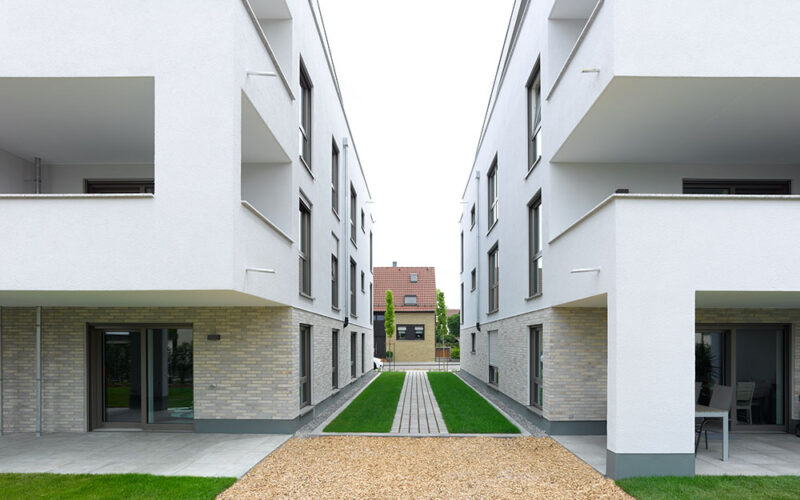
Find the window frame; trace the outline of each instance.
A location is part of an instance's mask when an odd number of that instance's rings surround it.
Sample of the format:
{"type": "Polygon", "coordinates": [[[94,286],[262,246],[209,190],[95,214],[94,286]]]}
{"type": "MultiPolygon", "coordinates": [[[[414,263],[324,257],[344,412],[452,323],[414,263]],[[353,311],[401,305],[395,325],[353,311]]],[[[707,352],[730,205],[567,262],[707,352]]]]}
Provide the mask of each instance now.
{"type": "Polygon", "coordinates": [[[361,282],[360,280],[361,288],[361,292],[364,293],[365,293],[366,290],[365,287],[366,280],[365,282],[365,273],[363,270],[360,272],[360,276],[361,282]]]}
{"type": "Polygon", "coordinates": [[[488,271],[487,275],[488,279],[488,314],[496,313],[499,309],[499,301],[500,297],[499,290],[499,246],[496,242],[491,249],[487,252],[488,258],[488,271]]]}
{"type": "Polygon", "coordinates": [[[308,203],[301,197],[299,200],[299,225],[298,232],[299,276],[299,293],[304,296],[308,297],[312,296],[311,257],[311,251],[312,247],[311,242],[312,231],[311,226],[311,219],[312,211],[310,203],[308,203]]]}
{"type": "Polygon", "coordinates": [[[331,307],[335,310],[340,310],[339,293],[339,260],[338,256],[339,248],[339,239],[334,235],[332,235],[334,239],[334,250],[331,254],[331,307]]]}
{"type": "Polygon", "coordinates": [[[791,180],[785,179],[704,179],[684,178],[682,181],[682,194],[733,195],[746,195],[750,194],[763,196],[774,195],[778,196],[783,195],[788,195],[792,194],[791,180]],[[718,189],[728,189],[729,193],[704,193],[700,192],[690,193],[686,193],[687,189],[699,191],[718,189]],[[738,193],[737,190],[757,190],[760,188],[764,190],[773,191],[772,193],[738,193]]]}
{"type": "Polygon", "coordinates": [[[542,197],[541,190],[530,200],[528,206],[528,298],[539,297],[543,292],[543,226],[542,197]]]}
{"type": "Polygon", "coordinates": [[[350,187],[350,239],[353,244],[357,246],[357,221],[356,217],[357,205],[357,193],[353,184],[351,182],[350,187]]]}
{"type": "Polygon", "coordinates": [[[340,184],[339,173],[340,151],[336,143],[335,138],[332,141],[331,166],[331,179],[332,211],[339,218],[340,203],[339,205],[339,190],[340,184]]]}
{"type": "Polygon", "coordinates": [[[299,159],[310,173],[312,170],[312,138],[313,116],[313,84],[309,76],[302,58],[301,57],[299,69],[299,83],[300,89],[298,105],[300,109],[299,131],[300,133],[300,150],[299,159]]]}
{"type": "Polygon", "coordinates": [[[541,409],[543,408],[543,381],[544,377],[543,368],[543,330],[542,325],[534,325],[529,327],[529,341],[533,344],[529,346],[530,352],[534,354],[534,358],[530,360],[530,365],[529,370],[531,370],[530,383],[530,400],[531,406],[541,409]]]}
{"type": "Polygon", "coordinates": [[[476,268],[473,268],[471,272],[471,290],[469,291],[473,292],[476,290],[477,284],[477,275],[476,268]]]}
{"type": "Polygon", "coordinates": [[[470,353],[472,354],[476,354],[476,332],[471,332],[471,349],[470,353]]]}
{"type": "Polygon", "coordinates": [[[357,271],[357,263],[352,257],[350,260],[350,288],[349,292],[351,301],[350,302],[350,309],[349,313],[351,317],[357,318],[357,289],[356,285],[357,271]]]}
{"type": "Polygon", "coordinates": [[[403,298],[403,305],[406,306],[418,306],[418,296],[414,294],[405,294],[403,298]],[[411,297],[413,297],[413,303],[412,303],[407,300],[411,297]]]}
{"type": "Polygon", "coordinates": [[[477,217],[476,210],[476,206],[473,202],[470,213],[471,221],[470,229],[471,231],[474,227],[476,222],[477,217]]]}
{"type": "Polygon", "coordinates": [[[498,159],[496,155],[487,173],[487,188],[488,208],[487,212],[488,218],[489,231],[490,233],[499,220],[499,189],[497,176],[498,170],[498,159]]]}
{"type": "Polygon", "coordinates": [[[398,324],[396,327],[395,339],[399,341],[425,341],[425,324],[398,324]],[[416,332],[419,327],[422,331],[422,336],[418,338],[416,332]],[[400,329],[403,328],[404,332],[404,338],[400,338],[400,329]],[[408,332],[413,332],[412,334],[414,338],[408,338],[408,332]]]}
{"type": "Polygon", "coordinates": [[[145,178],[141,179],[84,179],[84,194],[115,194],[126,193],[155,194],[155,180],[151,178],[145,178]]]}
{"type": "Polygon", "coordinates": [[[541,127],[542,129],[542,94],[540,57],[538,57],[526,84],[527,108],[527,130],[528,174],[536,167],[541,160],[542,154],[541,127]],[[532,100],[536,105],[535,115],[531,117],[532,111],[532,100]]]}
{"type": "Polygon", "coordinates": [[[311,364],[311,350],[312,342],[310,325],[302,324],[300,326],[299,350],[300,362],[298,373],[300,408],[306,407],[311,405],[312,378],[313,368],[311,364]],[[305,367],[305,374],[303,369],[305,367]]]}

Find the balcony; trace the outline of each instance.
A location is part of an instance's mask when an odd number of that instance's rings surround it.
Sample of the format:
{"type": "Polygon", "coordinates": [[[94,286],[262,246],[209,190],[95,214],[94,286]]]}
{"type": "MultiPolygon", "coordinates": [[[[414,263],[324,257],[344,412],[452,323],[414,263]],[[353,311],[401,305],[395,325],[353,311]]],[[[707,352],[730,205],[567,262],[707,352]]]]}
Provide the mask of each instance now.
{"type": "Polygon", "coordinates": [[[800,239],[793,229],[800,216],[800,196],[684,195],[631,195],[612,195],[549,242],[549,282],[559,284],[551,289],[554,305],[604,307],[609,295],[659,291],[674,297],[697,296],[696,307],[746,307],[749,299],[750,307],[799,307],[800,273],[796,252],[800,239]],[[573,272],[582,269],[592,272],[573,272]]]}
{"type": "MultiPolygon", "coordinates": [[[[547,134],[554,162],[581,163],[704,163],[709,162],[786,164],[800,162],[800,145],[792,133],[800,126],[800,61],[792,55],[799,49],[793,20],[800,16],[800,4],[785,0],[734,4],[720,0],[705,2],[682,0],[671,2],[632,0],[601,0],[595,4],[566,59],[555,53],[556,59],[565,61],[545,93],[548,104],[547,115],[560,118],[549,122],[547,134]]],[[[583,16],[590,12],[585,2],[561,0],[555,3],[551,16],[583,16]]],[[[564,22],[559,18],[551,18],[551,31],[564,22]]]]}

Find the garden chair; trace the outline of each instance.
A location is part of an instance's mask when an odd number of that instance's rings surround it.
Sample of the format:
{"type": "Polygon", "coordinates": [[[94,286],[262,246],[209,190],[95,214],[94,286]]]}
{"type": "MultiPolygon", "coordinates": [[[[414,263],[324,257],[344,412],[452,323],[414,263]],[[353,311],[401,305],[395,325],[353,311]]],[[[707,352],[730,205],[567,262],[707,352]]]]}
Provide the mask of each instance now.
{"type": "Polygon", "coordinates": [[[736,401],[736,414],[738,419],[738,411],[744,411],[746,416],[746,420],[748,424],[752,424],[752,410],[753,396],[755,391],[756,383],[751,381],[747,382],[737,382],[736,401]]]}
{"type": "MultiPolygon", "coordinates": [[[[734,400],[734,392],[731,386],[714,385],[709,405],[710,407],[730,411],[733,406],[734,400]]],[[[708,430],[717,431],[721,431],[723,425],[715,419],[704,419],[697,428],[697,437],[695,449],[696,454],[701,436],[705,431],[705,446],[708,450],[708,430]]]]}

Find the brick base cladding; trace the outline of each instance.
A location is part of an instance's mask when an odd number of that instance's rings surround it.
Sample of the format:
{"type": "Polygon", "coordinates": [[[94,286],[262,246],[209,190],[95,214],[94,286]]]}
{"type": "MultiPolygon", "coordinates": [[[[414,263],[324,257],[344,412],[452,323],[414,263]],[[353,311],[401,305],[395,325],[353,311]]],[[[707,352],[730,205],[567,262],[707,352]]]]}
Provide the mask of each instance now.
{"type": "Polygon", "coordinates": [[[494,353],[499,361],[499,390],[523,405],[530,405],[529,370],[530,359],[529,330],[531,326],[541,325],[543,329],[544,379],[544,398],[543,417],[553,421],[586,421],[606,419],[607,316],[605,308],[550,308],[480,325],[482,330],[478,333],[474,327],[461,330],[461,368],[483,381],[488,383],[488,332],[497,331],[497,345],[493,345],[494,353]],[[470,353],[470,335],[476,332],[476,353],[470,353]]]}
{"type": "MultiPolygon", "coordinates": [[[[530,405],[529,384],[529,326],[543,325],[544,361],[544,401],[543,416],[552,421],[605,420],[607,395],[607,317],[605,308],[551,308],[483,324],[479,333],[474,327],[461,329],[461,368],[488,384],[488,331],[498,331],[497,346],[493,346],[498,357],[500,375],[499,390],[523,405],[530,405]],[[470,353],[470,334],[476,332],[476,353],[470,353]]],[[[696,309],[695,320],[698,324],[780,323],[792,325],[791,362],[792,418],[800,420],[800,309],[696,309]]]]}
{"type": "MultiPolygon", "coordinates": [[[[253,307],[153,308],[59,308],[43,307],[42,312],[42,424],[44,432],[87,431],[87,349],[86,324],[193,324],[194,388],[195,419],[293,419],[299,415],[299,323],[312,324],[313,347],[312,402],[316,404],[331,395],[330,330],[341,322],[286,307],[261,308],[253,307]],[[221,341],[208,341],[207,334],[221,334],[221,341]]],[[[31,432],[35,430],[35,308],[2,308],[3,427],[3,432],[31,432]]],[[[349,382],[349,336],[340,334],[340,388],[349,382]]],[[[371,357],[364,369],[371,370],[372,330],[357,328],[360,343],[362,329],[370,344],[365,352],[371,357]]]]}

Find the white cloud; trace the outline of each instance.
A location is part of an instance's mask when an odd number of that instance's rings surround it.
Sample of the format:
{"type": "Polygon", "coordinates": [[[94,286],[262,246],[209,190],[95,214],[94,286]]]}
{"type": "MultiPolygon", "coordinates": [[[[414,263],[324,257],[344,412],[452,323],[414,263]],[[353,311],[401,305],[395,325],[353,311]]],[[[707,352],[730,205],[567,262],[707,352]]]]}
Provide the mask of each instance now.
{"type": "Polygon", "coordinates": [[[374,254],[376,266],[385,266],[396,260],[401,265],[436,266],[437,286],[443,290],[449,307],[459,308],[459,231],[457,222],[462,210],[459,201],[471,167],[483,118],[513,1],[509,0],[410,0],[399,2],[368,0],[319,0],[349,121],[375,204],[371,207],[376,221],[374,254]]]}

